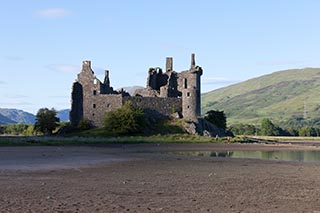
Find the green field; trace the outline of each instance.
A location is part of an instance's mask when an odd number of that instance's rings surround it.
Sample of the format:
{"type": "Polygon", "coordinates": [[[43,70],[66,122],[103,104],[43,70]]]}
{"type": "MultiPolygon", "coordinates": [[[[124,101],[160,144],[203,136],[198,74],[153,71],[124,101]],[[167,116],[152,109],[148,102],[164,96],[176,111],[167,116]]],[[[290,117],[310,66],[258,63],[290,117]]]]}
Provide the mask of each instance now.
{"type": "MultiPolygon", "coordinates": [[[[122,137],[98,136],[96,133],[92,134],[87,134],[86,132],[87,137],[82,134],[64,137],[52,136],[49,137],[45,136],[0,136],[0,146],[21,146],[56,145],[92,145],[115,144],[140,143],[211,143],[226,142],[226,137],[221,137],[218,139],[195,135],[181,134],[156,135],[148,136],[120,136],[122,137]]],[[[234,138],[231,142],[235,142],[239,141],[239,138],[234,138]]]]}
{"type": "Polygon", "coordinates": [[[228,125],[237,123],[258,124],[262,118],[269,118],[274,122],[279,123],[294,118],[316,119],[320,118],[320,100],[319,96],[320,92],[320,68],[307,68],[305,69],[297,69],[275,72],[271,74],[249,80],[223,88],[206,93],[202,95],[202,113],[212,110],[224,110],[228,120],[228,125]]]}

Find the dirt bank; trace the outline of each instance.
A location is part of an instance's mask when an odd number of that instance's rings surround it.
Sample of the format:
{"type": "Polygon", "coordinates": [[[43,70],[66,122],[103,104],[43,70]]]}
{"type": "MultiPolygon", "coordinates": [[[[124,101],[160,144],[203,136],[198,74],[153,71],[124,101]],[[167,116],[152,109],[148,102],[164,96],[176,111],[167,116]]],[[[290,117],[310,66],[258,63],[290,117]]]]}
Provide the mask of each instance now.
{"type": "Polygon", "coordinates": [[[114,145],[98,147],[6,147],[0,148],[0,212],[315,212],[320,211],[320,164],[250,159],[235,159],[169,155],[164,153],[168,151],[189,150],[274,150],[319,149],[315,147],[306,147],[285,145],[225,144],[212,145],[184,144],[150,145],[114,145]],[[14,167],[20,164],[26,167],[14,167]]]}

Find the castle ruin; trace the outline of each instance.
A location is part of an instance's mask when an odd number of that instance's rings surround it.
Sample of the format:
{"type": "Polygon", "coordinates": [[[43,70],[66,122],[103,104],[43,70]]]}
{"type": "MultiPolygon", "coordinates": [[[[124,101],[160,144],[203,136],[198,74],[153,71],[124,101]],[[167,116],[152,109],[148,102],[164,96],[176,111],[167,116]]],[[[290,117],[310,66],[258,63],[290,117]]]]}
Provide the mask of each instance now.
{"type": "Polygon", "coordinates": [[[105,77],[103,82],[96,78],[92,69],[90,61],[83,61],[81,72],[78,75],[77,81],[73,83],[72,90],[70,120],[72,125],[76,126],[80,120],[85,119],[90,120],[95,127],[102,127],[105,113],[119,108],[124,104],[129,101],[135,106],[141,107],[147,116],[158,118],[168,117],[174,113],[176,113],[183,119],[197,123],[201,115],[200,100],[201,90],[200,86],[201,82],[202,68],[196,65],[195,60],[195,54],[191,54],[191,64],[189,69],[181,72],[174,71],[173,66],[173,57],[166,57],[166,66],[165,71],[158,67],[149,69],[146,88],[137,90],[132,96],[124,90],[116,91],[110,86],[109,71],[105,70],[105,77]]]}

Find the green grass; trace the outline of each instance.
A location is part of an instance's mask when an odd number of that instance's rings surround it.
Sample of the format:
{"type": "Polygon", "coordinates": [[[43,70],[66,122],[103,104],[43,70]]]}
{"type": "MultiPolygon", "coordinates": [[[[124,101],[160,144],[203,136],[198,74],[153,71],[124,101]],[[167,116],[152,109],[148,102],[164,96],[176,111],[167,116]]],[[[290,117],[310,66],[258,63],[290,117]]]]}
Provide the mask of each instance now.
{"type": "Polygon", "coordinates": [[[100,130],[91,130],[92,134],[88,134],[86,130],[86,136],[84,136],[85,133],[79,134],[78,136],[58,137],[54,136],[48,137],[44,136],[30,137],[21,137],[17,136],[7,137],[4,136],[0,137],[0,146],[36,146],[43,145],[47,146],[56,145],[92,145],[115,144],[124,144],[151,143],[214,143],[225,142],[227,138],[220,138],[217,140],[214,138],[205,137],[196,135],[180,134],[155,135],[149,136],[123,136],[119,137],[109,136],[103,136],[99,134],[100,130]]]}
{"type": "Polygon", "coordinates": [[[319,118],[320,100],[319,102],[320,84],[320,69],[316,68],[307,68],[305,69],[288,70],[277,72],[257,78],[206,93],[202,95],[202,113],[211,110],[224,110],[227,117],[228,125],[239,123],[255,124],[259,124],[262,118],[269,118],[275,123],[287,120],[293,117],[303,117],[305,106],[308,118],[319,118]]]}
{"type": "MultiPolygon", "coordinates": [[[[24,136],[0,136],[0,146],[56,146],[79,145],[96,145],[119,144],[125,144],[158,143],[164,144],[167,143],[181,143],[179,144],[188,143],[227,143],[227,137],[220,137],[217,141],[215,138],[211,138],[197,135],[179,134],[172,134],[160,135],[162,134],[147,136],[105,136],[102,129],[93,129],[91,130],[83,131],[77,135],[73,134],[66,137],[61,137],[53,136],[49,137],[45,136],[32,136],[28,137],[24,136]]],[[[253,143],[249,138],[253,138],[268,142],[285,141],[319,141],[320,137],[287,137],[265,136],[238,136],[231,139],[231,143],[253,143]]]]}
{"type": "Polygon", "coordinates": [[[250,138],[254,138],[269,141],[284,141],[282,142],[290,141],[294,142],[295,141],[304,141],[308,142],[316,141],[320,141],[320,137],[303,137],[287,136],[250,136],[250,138]]]}

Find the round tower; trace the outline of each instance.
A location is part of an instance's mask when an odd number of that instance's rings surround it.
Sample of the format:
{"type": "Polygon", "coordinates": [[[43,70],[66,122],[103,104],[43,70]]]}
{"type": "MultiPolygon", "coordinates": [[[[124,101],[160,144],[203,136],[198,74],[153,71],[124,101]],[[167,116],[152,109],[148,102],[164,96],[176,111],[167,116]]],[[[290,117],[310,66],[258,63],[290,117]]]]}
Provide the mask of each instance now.
{"type": "Polygon", "coordinates": [[[182,90],[182,110],[183,118],[185,118],[187,120],[198,122],[197,105],[197,93],[196,89],[192,87],[193,88],[186,88],[182,90]]]}
{"type": "Polygon", "coordinates": [[[198,122],[198,119],[201,115],[201,79],[202,71],[201,67],[195,65],[195,56],[193,53],[191,56],[191,65],[190,69],[183,74],[182,84],[182,112],[183,118],[196,122],[198,122]]]}

